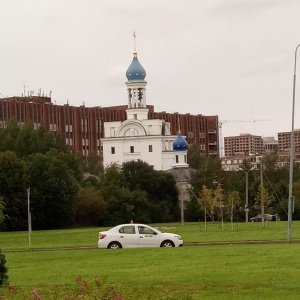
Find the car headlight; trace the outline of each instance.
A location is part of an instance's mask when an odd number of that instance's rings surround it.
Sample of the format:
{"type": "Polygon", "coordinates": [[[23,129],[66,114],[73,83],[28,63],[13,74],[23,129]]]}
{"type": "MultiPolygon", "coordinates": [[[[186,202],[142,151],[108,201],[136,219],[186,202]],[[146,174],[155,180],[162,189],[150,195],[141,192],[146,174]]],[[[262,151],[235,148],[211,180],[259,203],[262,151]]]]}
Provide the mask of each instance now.
{"type": "Polygon", "coordinates": [[[174,237],[180,240],[182,240],[182,237],[178,235],[177,235],[174,237]]]}

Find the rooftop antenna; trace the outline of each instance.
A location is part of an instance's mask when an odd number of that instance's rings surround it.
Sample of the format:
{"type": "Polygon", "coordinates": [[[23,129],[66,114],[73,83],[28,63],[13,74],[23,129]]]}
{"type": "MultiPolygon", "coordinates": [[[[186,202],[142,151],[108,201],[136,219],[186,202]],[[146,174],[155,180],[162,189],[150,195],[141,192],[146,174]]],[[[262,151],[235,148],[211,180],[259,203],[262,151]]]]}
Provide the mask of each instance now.
{"type": "Polygon", "coordinates": [[[134,57],[137,57],[136,44],[136,34],[134,30],[133,34],[134,40],[134,52],[133,53],[134,57]]]}
{"type": "Polygon", "coordinates": [[[25,90],[26,86],[24,81],[22,88],[23,86],[23,93],[25,97],[26,95],[26,91],[25,90]]]}
{"type": "Polygon", "coordinates": [[[51,97],[52,91],[52,89],[49,93],[49,97],[51,97]]]}

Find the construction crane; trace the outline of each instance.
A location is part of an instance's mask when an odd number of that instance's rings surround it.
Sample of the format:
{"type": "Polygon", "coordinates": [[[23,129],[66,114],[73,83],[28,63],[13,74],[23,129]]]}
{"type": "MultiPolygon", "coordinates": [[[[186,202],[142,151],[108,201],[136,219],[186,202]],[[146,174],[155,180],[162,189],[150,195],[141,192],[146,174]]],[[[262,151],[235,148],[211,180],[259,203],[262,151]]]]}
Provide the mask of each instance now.
{"type": "Polygon", "coordinates": [[[219,132],[219,146],[220,144],[219,151],[220,157],[224,156],[224,147],[223,142],[222,127],[224,123],[251,123],[267,121],[271,121],[272,120],[256,119],[254,120],[219,120],[218,124],[219,132]]]}

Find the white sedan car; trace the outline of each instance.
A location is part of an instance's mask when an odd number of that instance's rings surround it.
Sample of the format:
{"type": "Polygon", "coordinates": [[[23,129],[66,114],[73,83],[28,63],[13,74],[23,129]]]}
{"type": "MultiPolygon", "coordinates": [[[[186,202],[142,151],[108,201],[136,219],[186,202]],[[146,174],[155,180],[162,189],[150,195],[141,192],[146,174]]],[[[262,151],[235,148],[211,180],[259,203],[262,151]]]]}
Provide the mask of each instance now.
{"type": "Polygon", "coordinates": [[[98,248],[118,249],[119,248],[131,248],[154,247],[176,247],[183,246],[183,241],[180,235],[169,233],[165,233],[151,227],[147,225],[141,224],[124,224],[116,226],[106,231],[99,232],[98,248]]]}

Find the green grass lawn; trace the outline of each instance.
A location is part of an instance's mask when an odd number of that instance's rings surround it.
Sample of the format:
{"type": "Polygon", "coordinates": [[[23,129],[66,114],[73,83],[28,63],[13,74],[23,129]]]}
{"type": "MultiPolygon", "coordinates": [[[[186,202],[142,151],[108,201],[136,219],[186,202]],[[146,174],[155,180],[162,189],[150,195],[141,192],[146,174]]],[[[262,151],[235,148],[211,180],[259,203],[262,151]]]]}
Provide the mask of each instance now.
{"type": "MultiPolygon", "coordinates": [[[[204,242],[227,241],[244,241],[267,240],[287,240],[287,222],[279,221],[281,222],[269,222],[263,227],[262,223],[235,223],[232,230],[230,223],[225,223],[223,232],[218,223],[208,223],[206,230],[205,229],[204,223],[187,223],[182,227],[180,223],[160,224],[151,224],[155,227],[159,227],[161,231],[177,233],[182,235],[184,242],[204,242]]],[[[105,228],[80,228],[78,229],[40,231],[32,231],[31,240],[31,248],[51,248],[74,247],[97,247],[98,232],[105,228]]],[[[0,232],[0,249],[4,250],[14,250],[29,249],[29,243],[28,232],[0,232]]],[[[294,220],[292,228],[292,239],[300,239],[300,222],[294,220]]]]}
{"type": "MultiPolygon", "coordinates": [[[[145,299],[193,300],[208,299],[298,299],[300,294],[299,280],[300,276],[300,243],[280,244],[239,245],[235,244],[202,246],[188,246],[180,248],[166,248],[106,250],[93,249],[83,250],[62,250],[56,249],[49,251],[7,251],[28,249],[28,232],[0,232],[0,247],[4,252],[7,262],[9,282],[23,292],[38,288],[51,289],[57,284],[64,290],[74,289],[76,275],[80,275],[85,280],[92,283],[95,275],[108,284],[112,283],[117,285],[122,293],[122,300],[145,299]]],[[[188,223],[182,226],[178,223],[166,224],[153,224],[162,230],[181,234],[185,242],[239,241],[246,240],[286,240],[287,232],[287,222],[270,222],[263,227],[261,223],[245,223],[235,224],[233,231],[230,224],[225,224],[225,230],[221,230],[218,224],[209,223],[206,232],[203,223],[188,223]]],[[[79,229],[44,231],[32,231],[32,249],[36,249],[96,246],[99,228],[84,228],[79,229]]],[[[21,294],[11,295],[6,288],[0,288],[0,296],[5,295],[5,299],[34,299],[21,294]]],[[[293,222],[292,239],[300,239],[300,222],[293,222]]],[[[45,299],[66,299],[53,296],[51,292],[52,298],[48,295],[45,299]]],[[[100,299],[95,297],[83,299],[100,299]]]]}
{"type": "Polygon", "coordinates": [[[89,282],[93,282],[93,277],[97,276],[106,282],[116,284],[123,292],[122,299],[129,299],[125,296],[137,289],[144,296],[138,299],[159,299],[154,297],[155,293],[177,290],[190,296],[194,299],[298,299],[300,292],[299,280],[300,274],[299,252],[300,244],[269,244],[267,245],[246,245],[196,246],[179,248],[149,249],[96,250],[77,250],[33,252],[12,252],[6,253],[7,265],[9,269],[10,283],[20,289],[27,289],[37,287],[50,287],[56,284],[70,288],[74,285],[75,277],[79,275],[89,282]]]}

